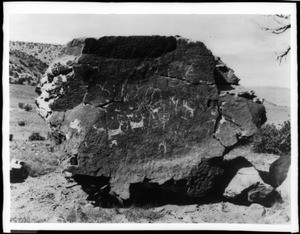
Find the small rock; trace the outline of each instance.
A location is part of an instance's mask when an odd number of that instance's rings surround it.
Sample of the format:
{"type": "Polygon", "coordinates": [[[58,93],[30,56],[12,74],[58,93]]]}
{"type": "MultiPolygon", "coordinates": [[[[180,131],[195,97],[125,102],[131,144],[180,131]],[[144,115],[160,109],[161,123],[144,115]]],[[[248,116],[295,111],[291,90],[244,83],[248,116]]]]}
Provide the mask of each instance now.
{"type": "Polygon", "coordinates": [[[154,211],[157,212],[162,212],[166,209],[163,207],[157,207],[159,208],[155,208],[154,211]]]}
{"type": "Polygon", "coordinates": [[[85,207],[83,208],[90,209],[95,207],[90,203],[89,203],[83,206],[85,207]]]}
{"type": "Polygon", "coordinates": [[[246,211],[246,215],[257,217],[260,216],[260,217],[265,216],[266,212],[265,206],[264,208],[262,205],[258,204],[251,204],[251,205],[246,211]]]}
{"type": "Polygon", "coordinates": [[[222,203],[221,206],[221,211],[227,213],[231,210],[230,209],[227,203],[222,203]]]}
{"type": "Polygon", "coordinates": [[[30,169],[28,165],[24,162],[20,160],[16,159],[12,159],[12,160],[10,164],[10,182],[13,183],[19,183],[24,182],[24,181],[29,175],[29,171],[30,169]]]}
{"type": "Polygon", "coordinates": [[[185,216],[182,220],[183,222],[188,223],[193,223],[193,218],[192,220],[191,216],[185,216]]]}
{"type": "Polygon", "coordinates": [[[72,173],[66,171],[67,172],[64,172],[65,179],[66,178],[71,178],[72,177],[72,173]]]}

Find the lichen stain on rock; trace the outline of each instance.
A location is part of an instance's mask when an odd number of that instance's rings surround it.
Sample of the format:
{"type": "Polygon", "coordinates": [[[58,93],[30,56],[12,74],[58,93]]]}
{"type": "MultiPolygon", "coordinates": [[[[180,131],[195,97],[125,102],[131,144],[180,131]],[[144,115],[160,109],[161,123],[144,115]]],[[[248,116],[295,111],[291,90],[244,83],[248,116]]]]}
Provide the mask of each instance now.
{"type": "MultiPolygon", "coordinates": [[[[145,178],[160,185],[171,179],[178,181],[186,181],[192,170],[203,159],[222,157],[226,148],[232,147],[240,141],[239,136],[248,137],[255,133],[265,120],[265,110],[263,105],[253,101],[253,95],[246,92],[236,95],[231,93],[238,87],[238,79],[232,70],[215,58],[202,42],[194,42],[178,37],[144,36],[132,36],[128,37],[111,37],[76,39],[67,44],[64,54],[48,68],[37,89],[40,95],[37,99],[37,104],[40,115],[52,126],[52,130],[62,132],[68,138],[60,146],[60,151],[68,154],[74,148],[78,148],[78,167],[71,173],[92,176],[104,176],[109,178],[110,189],[125,199],[130,197],[130,184],[141,183],[145,178]],[[56,113],[64,113],[62,117],[56,113]]],[[[186,191],[190,185],[185,184],[186,191]]]]}

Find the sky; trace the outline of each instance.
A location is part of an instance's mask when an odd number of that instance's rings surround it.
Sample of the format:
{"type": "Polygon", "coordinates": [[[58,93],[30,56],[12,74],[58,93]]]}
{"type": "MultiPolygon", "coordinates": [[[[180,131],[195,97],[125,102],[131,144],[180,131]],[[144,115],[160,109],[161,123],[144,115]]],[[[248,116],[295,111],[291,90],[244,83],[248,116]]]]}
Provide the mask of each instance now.
{"type": "Polygon", "coordinates": [[[198,14],[172,15],[142,15],[97,14],[10,14],[9,19],[9,40],[14,41],[23,41],[49,43],[65,44],[74,38],[83,37],[93,37],[97,38],[110,35],[177,35],[194,40],[201,41],[210,49],[215,56],[221,57],[222,61],[235,71],[235,74],[241,79],[240,84],[246,86],[272,86],[290,88],[290,55],[280,63],[276,59],[276,54],[285,50],[290,44],[290,32],[288,31],[281,35],[277,35],[261,30],[259,25],[264,26],[274,26],[278,24],[270,16],[262,15],[220,15],[215,14],[203,15],[198,14]]]}

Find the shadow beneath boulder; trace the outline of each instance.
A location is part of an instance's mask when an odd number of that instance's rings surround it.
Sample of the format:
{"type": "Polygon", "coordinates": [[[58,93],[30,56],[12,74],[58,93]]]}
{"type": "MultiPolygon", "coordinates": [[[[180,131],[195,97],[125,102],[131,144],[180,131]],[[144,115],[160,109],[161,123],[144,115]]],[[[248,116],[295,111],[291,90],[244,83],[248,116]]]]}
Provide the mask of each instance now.
{"type": "MultiPolygon", "coordinates": [[[[232,199],[223,197],[224,191],[237,173],[242,168],[249,167],[253,167],[252,163],[243,157],[239,156],[231,160],[223,160],[223,157],[217,157],[209,159],[202,159],[200,163],[193,168],[187,178],[177,180],[171,179],[161,184],[153,182],[149,179],[145,178],[143,182],[130,184],[129,190],[130,196],[127,200],[123,200],[111,190],[110,183],[110,178],[102,176],[96,177],[84,175],[73,175],[74,181],[81,185],[83,190],[89,195],[88,200],[94,201],[93,205],[106,208],[113,207],[129,207],[133,205],[139,207],[155,207],[170,204],[176,205],[207,204],[216,203],[226,201],[239,205],[244,205],[248,206],[253,203],[260,203],[266,206],[272,206],[274,201],[278,201],[276,192],[271,186],[258,184],[252,186],[246,189],[240,194],[232,199]]],[[[260,171],[261,176],[266,180],[268,173],[260,171]]]]}
{"type": "Polygon", "coordinates": [[[197,166],[193,168],[187,179],[177,180],[172,179],[160,185],[157,183],[151,183],[151,181],[146,179],[141,183],[135,183],[130,185],[130,198],[125,202],[129,205],[133,203],[138,206],[160,206],[168,204],[182,205],[197,204],[203,204],[216,203],[224,201],[223,193],[225,189],[236,174],[238,170],[244,167],[251,167],[253,166],[249,161],[242,157],[238,157],[229,161],[224,161],[222,156],[209,159],[203,159],[197,166]]]}
{"type": "Polygon", "coordinates": [[[100,176],[95,177],[93,176],[76,174],[72,176],[72,179],[78,184],[82,186],[83,191],[87,193],[89,195],[88,196],[87,200],[92,201],[94,201],[93,205],[95,206],[99,206],[105,208],[107,208],[117,206],[122,206],[122,202],[118,197],[117,195],[112,192],[110,187],[109,180],[110,182],[110,177],[100,176]]]}

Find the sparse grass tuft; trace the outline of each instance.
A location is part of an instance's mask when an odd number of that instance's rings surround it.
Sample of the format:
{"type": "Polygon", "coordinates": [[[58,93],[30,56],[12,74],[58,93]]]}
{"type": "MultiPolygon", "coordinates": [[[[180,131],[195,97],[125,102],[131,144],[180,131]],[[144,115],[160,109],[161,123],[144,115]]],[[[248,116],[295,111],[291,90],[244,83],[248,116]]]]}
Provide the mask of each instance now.
{"type": "Polygon", "coordinates": [[[279,155],[283,155],[290,154],[291,150],[291,130],[290,121],[286,121],[278,128],[273,124],[268,124],[261,128],[259,134],[255,135],[254,140],[253,151],[256,153],[269,153],[279,155]]]}
{"type": "Polygon", "coordinates": [[[24,109],[24,105],[26,104],[22,103],[18,103],[19,108],[24,109]]]}
{"type": "Polygon", "coordinates": [[[144,220],[147,220],[147,222],[153,222],[157,220],[162,218],[164,216],[162,213],[156,212],[150,209],[146,209],[133,206],[123,212],[126,218],[130,222],[140,222],[144,220]]]}
{"type": "Polygon", "coordinates": [[[83,211],[83,209],[79,206],[75,207],[73,207],[64,217],[60,217],[65,221],[63,222],[75,223],[73,222],[80,223],[110,223],[113,221],[114,215],[112,211],[108,209],[91,208],[87,210],[83,211]]]}
{"type": "Polygon", "coordinates": [[[31,111],[32,110],[32,106],[28,104],[24,106],[24,109],[27,111],[31,111]]]}
{"type": "Polygon", "coordinates": [[[42,136],[37,132],[33,132],[29,137],[29,141],[44,141],[45,139],[46,138],[42,136]]]}
{"type": "Polygon", "coordinates": [[[54,153],[48,152],[46,148],[44,150],[42,145],[38,145],[35,147],[39,148],[39,152],[35,151],[34,147],[30,146],[29,145],[24,143],[19,144],[21,143],[18,141],[14,141],[16,142],[12,142],[14,150],[11,154],[11,158],[15,158],[24,161],[28,165],[30,169],[29,172],[29,176],[33,177],[37,177],[52,172],[56,171],[59,166],[59,157],[54,153]],[[30,149],[31,147],[31,150],[27,150],[30,149]]]}
{"type": "Polygon", "coordinates": [[[20,126],[25,126],[26,125],[25,121],[19,121],[18,124],[20,126]]]}
{"type": "Polygon", "coordinates": [[[23,109],[27,111],[31,111],[32,110],[32,106],[30,104],[26,104],[26,105],[23,103],[18,103],[19,108],[23,109]]]}

